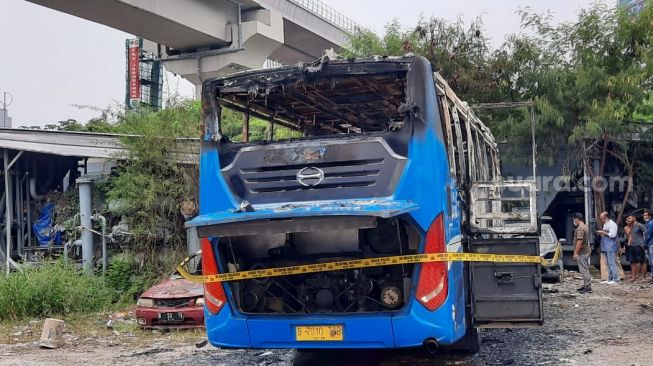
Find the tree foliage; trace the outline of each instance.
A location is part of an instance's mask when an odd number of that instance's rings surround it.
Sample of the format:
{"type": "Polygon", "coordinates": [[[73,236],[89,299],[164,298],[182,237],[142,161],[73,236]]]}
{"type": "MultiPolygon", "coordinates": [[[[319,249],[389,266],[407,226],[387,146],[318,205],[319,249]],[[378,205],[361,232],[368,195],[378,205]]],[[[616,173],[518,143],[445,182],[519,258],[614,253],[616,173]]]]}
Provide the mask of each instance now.
{"type": "MultiPolygon", "coordinates": [[[[534,100],[536,104],[537,130],[540,160],[551,163],[563,142],[574,143],[585,138],[601,138],[607,134],[624,132],[624,122],[653,119],[651,96],[653,13],[653,5],[650,0],[639,15],[631,16],[627,12],[598,3],[580,12],[576,21],[555,25],[550,16],[537,14],[528,10],[520,11],[523,33],[506,37],[501,47],[493,49],[483,33],[482,18],[477,18],[467,27],[461,19],[451,23],[439,18],[421,19],[412,30],[402,31],[396,19],[389,23],[382,38],[368,31],[352,37],[347,56],[359,56],[376,54],[397,56],[412,52],[426,57],[445,78],[460,97],[470,103],[534,100]]],[[[527,142],[530,138],[530,117],[528,111],[480,112],[499,139],[515,142],[527,142]]]]}
{"type": "MultiPolygon", "coordinates": [[[[221,128],[224,135],[228,137],[231,141],[238,142],[243,142],[243,113],[222,107],[221,116],[221,128]]],[[[255,117],[250,117],[249,122],[249,141],[252,142],[270,140],[271,126],[269,122],[255,117]]],[[[274,140],[280,140],[301,137],[301,132],[292,130],[288,128],[278,125],[274,125],[273,129],[274,135],[274,140]]]]}
{"type": "Polygon", "coordinates": [[[399,23],[395,18],[385,28],[385,33],[381,38],[368,30],[362,30],[361,33],[351,38],[348,50],[343,54],[347,57],[356,57],[376,55],[400,56],[411,52],[425,57],[434,65],[434,69],[442,74],[455,91],[469,101],[473,102],[490,100],[498,83],[494,76],[495,71],[488,39],[482,33],[483,26],[481,17],[475,19],[468,27],[461,18],[451,24],[443,19],[433,17],[420,19],[414,29],[409,31],[402,31],[399,23]]]}
{"type": "MultiPolygon", "coordinates": [[[[366,30],[351,39],[348,57],[377,54],[397,56],[412,52],[426,57],[445,78],[460,97],[472,104],[476,102],[534,101],[539,163],[552,164],[564,149],[587,163],[587,153],[598,150],[601,157],[600,170],[595,172],[587,165],[593,176],[603,176],[606,159],[611,158],[621,165],[625,175],[653,176],[640,168],[644,145],[630,141],[630,134],[641,127],[630,122],[653,122],[653,0],[646,0],[642,12],[633,15],[628,9],[612,7],[598,3],[580,11],[575,21],[559,24],[554,23],[550,15],[537,14],[528,9],[519,11],[523,32],[507,36],[501,47],[493,49],[484,35],[482,20],[478,17],[468,27],[460,20],[450,23],[438,18],[421,19],[413,29],[403,32],[396,19],[389,23],[382,38],[366,30]]],[[[479,113],[500,140],[514,144],[503,151],[517,156],[510,148],[530,143],[531,127],[529,110],[502,110],[479,113]]],[[[599,193],[597,210],[604,211],[603,198],[599,193]]]]}

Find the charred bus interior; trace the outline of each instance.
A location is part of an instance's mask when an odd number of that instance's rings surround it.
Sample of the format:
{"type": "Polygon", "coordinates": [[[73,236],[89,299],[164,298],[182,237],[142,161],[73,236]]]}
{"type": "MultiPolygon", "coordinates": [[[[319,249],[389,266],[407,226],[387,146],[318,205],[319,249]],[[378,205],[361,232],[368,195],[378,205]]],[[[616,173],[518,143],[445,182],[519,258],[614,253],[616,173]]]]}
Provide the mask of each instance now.
{"type": "MultiPolygon", "coordinates": [[[[201,229],[206,236],[214,232],[222,233],[214,248],[218,250],[222,268],[230,272],[377,257],[417,253],[420,240],[419,233],[407,221],[397,218],[388,219],[365,216],[311,217],[254,221],[231,224],[222,227],[201,229]]],[[[392,266],[364,268],[230,282],[230,286],[234,302],[243,313],[336,313],[390,311],[401,309],[410,297],[411,282],[413,265],[392,266]]]]}

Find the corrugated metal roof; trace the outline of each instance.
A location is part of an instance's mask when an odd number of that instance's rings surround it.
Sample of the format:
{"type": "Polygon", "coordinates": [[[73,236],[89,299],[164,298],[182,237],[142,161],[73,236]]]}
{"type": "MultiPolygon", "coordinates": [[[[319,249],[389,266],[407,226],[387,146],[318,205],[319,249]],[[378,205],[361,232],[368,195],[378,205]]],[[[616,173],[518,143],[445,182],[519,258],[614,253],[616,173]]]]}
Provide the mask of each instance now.
{"type": "MultiPolygon", "coordinates": [[[[45,130],[22,129],[0,128],[0,148],[65,156],[105,158],[126,158],[127,150],[120,140],[121,137],[128,137],[128,135],[81,132],[76,132],[45,130]]],[[[186,146],[182,161],[186,163],[197,163],[197,158],[193,146],[198,146],[198,139],[179,139],[186,146]]]]}
{"type": "Polygon", "coordinates": [[[23,129],[12,129],[0,128],[0,148],[27,151],[64,156],[92,157],[105,158],[125,156],[126,151],[119,139],[119,135],[92,133],[23,129]]]}

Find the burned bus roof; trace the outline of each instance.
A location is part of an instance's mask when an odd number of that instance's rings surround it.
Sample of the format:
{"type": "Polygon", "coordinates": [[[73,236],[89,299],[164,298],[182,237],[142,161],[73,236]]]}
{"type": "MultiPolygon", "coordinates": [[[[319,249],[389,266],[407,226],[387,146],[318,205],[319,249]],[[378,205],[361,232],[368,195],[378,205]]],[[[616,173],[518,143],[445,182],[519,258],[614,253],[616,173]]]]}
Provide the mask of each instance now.
{"type": "Polygon", "coordinates": [[[352,128],[362,131],[380,131],[385,130],[394,123],[403,121],[405,117],[401,107],[406,103],[406,88],[407,76],[415,57],[404,57],[400,58],[374,58],[347,60],[320,60],[313,63],[269,69],[245,71],[231,76],[212,80],[205,83],[220,105],[278,123],[283,126],[300,131],[310,125],[323,129],[330,129],[336,132],[348,130],[352,128]]]}
{"type": "Polygon", "coordinates": [[[375,57],[352,59],[320,59],[310,63],[299,63],[295,65],[286,65],[274,68],[246,70],[227,76],[215,78],[204,82],[204,86],[218,88],[223,92],[231,92],[245,90],[252,84],[268,85],[291,80],[322,78],[337,76],[394,73],[404,73],[409,70],[410,65],[416,57],[407,55],[406,57],[375,57]]]}

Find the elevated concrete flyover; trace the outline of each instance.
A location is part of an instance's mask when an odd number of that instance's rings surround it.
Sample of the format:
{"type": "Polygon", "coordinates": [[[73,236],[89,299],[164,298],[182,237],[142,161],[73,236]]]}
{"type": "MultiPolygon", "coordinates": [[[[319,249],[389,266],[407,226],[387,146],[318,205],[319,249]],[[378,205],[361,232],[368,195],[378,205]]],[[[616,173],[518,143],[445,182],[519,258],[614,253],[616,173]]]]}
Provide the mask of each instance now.
{"type": "Polygon", "coordinates": [[[346,44],[348,35],[360,27],[348,18],[318,0],[108,0],[97,1],[76,0],[26,0],[34,3],[112,27],[147,39],[146,47],[157,54],[164,62],[167,69],[186,78],[197,85],[207,78],[223,75],[244,69],[261,67],[267,58],[287,64],[317,59],[325,49],[337,49],[346,44]]]}

